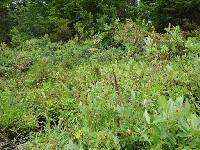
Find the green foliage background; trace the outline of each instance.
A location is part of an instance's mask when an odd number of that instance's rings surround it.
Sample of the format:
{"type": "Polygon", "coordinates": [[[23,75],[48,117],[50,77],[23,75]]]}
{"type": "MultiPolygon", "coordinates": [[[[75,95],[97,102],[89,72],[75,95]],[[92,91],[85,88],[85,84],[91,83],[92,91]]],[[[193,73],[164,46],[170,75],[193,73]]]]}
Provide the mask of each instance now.
{"type": "Polygon", "coordinates": [[[51,0],[24,0],[20,1],[4,0],[0,2],[0,14],[2,19],[0,23],[1,37],[1,42],[12,42],[13,45],[17,45],[19,41],[43,36],[48,33],[53,41],[67,41],[77,35],[83,39],[90,37],[95,34],[104,31],[107,26],[111,24],[117,19],[123,22],[127,19],[140,20],[144,19],[147,21],[151,21],[157,30],[161,31],[171,23],[173,25],[180,25],[185,30],[193,30],[197,28],[199,23],[199,18],[200,12],[199,8],[200,2],[199,0],[172,0],[168,1],[162,0],[153,0],[155,1],[142,0],[140,4],[136,6],[136,2],[131,0],[103,0],[99,1],[95,0],[61,0],[57,1],[51,0]]]}
{"type": "Polygon", "coordinates": [[[167,150],[179,149],[181,150],[200,149],[200,57],[200,48],[199,7],[199,1],[189,0],[174,0],[166,1],[162,0],[148,1],[144,0],[137,6],[135,1],[119,0],[52,0],[45,1],[37,0],[16,1],[3,0],[0,4],[0,103],[0,149],[31,149],[52,150],[103,149],[118,150],[122,149],[167,150]]]}

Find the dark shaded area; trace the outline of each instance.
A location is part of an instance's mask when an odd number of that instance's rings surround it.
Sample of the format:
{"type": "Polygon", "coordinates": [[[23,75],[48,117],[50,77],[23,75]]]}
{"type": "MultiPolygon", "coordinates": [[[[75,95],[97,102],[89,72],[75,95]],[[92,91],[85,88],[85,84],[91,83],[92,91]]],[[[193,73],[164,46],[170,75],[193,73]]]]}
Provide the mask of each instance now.
{"type": "MultiPolygon", "coordinates": [[[[173,25],[180,25],[184,30],[189,31],[197,29],[200,23],[200,7],[200,1],[194,0],[172,0],[168,1],[164,0],[155,0],[151,1],[147,0],[142,0],[140,6],[136,5],[136,1],[124,0],[118,0],[120,1],[112,0],[108,1],[108,0],[99,1],[95,0],[85,0],[81,1],[77,0],[54,0],[48,1],[32,0],[22,1],[15,3],[9,0],[5,0],[0,3],[0,42],[12,43],[13,46],[18,46],[20,41],[24,41],[31,38],[37,38],[42,37],[48,33],[52,41],[67,41],[77,36],[82,39],[85,39],[97,33],[110,31],[106,26],[112,24],[117,18],[122,22],[130,18],[134,20],[141,19],[151,20],[157,31],[163,32],[163,29],[171,23],[173,25]]],[[[110,35],[108,41],[112,41],[112,35],[110,35]]]]}

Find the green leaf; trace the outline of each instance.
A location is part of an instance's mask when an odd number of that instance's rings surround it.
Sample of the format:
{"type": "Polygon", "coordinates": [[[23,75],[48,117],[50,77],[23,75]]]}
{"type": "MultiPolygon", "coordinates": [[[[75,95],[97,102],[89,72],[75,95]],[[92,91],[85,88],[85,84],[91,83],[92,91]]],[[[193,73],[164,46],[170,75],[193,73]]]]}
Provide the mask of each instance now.
{"type": "Polygon", "coordinates": [[[147,111],[148,110],[145,110],[144,115],[143,115],[147,123],[150,124],[150,117],[147,111]]]}
{"type": "Polygon", "coordinates": [[[168,107],[166,98],[164,97],[166,96],[160,96],[158,99],[158,103],[159,109],[163,111],[167,111],[167,107],[168,107]]]}
{"type": "Polygon", "coordinates": [[[181,97],[177,97],[176,100],[176,104],[178,107],[182,107],[184,98],[182,97],[184,96],[179,96],[181,97]]]}

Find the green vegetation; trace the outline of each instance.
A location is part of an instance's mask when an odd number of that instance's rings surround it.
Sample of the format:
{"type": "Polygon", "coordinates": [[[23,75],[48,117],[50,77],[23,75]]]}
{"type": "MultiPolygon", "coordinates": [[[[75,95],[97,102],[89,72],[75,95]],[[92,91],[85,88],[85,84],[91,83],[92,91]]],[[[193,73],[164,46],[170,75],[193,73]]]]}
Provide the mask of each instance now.
{"type": "Polygon", "coordinates": [[[28,149],[130,149],[199,149],[200,135],[200,119],[199,115],[200,85],[200,62],[197,56],[200,49],[200,42],[198,37],[193,37],[186,39],[182,36],[179,27],[173,28],[167,28],[167,34],[160,34],[153,32],[147,32],[129,20],[125,25],[119,23],[113,41],[118,47],[112,45],[105,50],[102,35],[96,35],[93,39],[82,41],[75,39],[65,43],[52,43],[47,36],[40,39],[32,39],[26,42],[22,42],[20,46],[14,48],[10,48],[4,44],[1,45],[1,89],[1,107],[0,111],[1,115],[0,130],[2,135],[16,135],[12,139],[18,143],[26,143],[22,146],[28,149]]]}
{"type": "Polygon", "coordinates": [[[4,16],[0,23],[0,29],[4,32],[0,32],[0,81],[0,149],[39,150],[73,150],[104,149],[116,150],[125,149],[130,150],[134,149],[149,150],[171,150],[176,149],[181,150],[200,149],[200,35],[200,29],[198,23],[198,8],[194,8],[200,3],[191,0],[185,1],[179,0],[171,3],[163,0],[147,1],[143,0],[137,7],[134,1],[122,0],[104,0],[100,1],[94,0],[87,1],[83,0],[57,0],[45,1],[35,0],[20,1],[2,0],[0,4],[0,16],[4,16]],[[189,19],[194,21],[189,23],[189,19]]]}
{"type": "Polygon", "coordinates": [[[55,42],[60,41],[67,41],[77,36],[82,39],[92,38],[95,34],[108,31],[108,26],[111,25],[118,19],[123,22],[127,19],[133,19],[134,21],[141,20],[151,21],[157,31],[162,32],[164,28],[168,26],[170,22],[174,26],[180,25],[184,30],[191,31],[197,29],[199,24],[200,8],[199,10],[200,0],[150,0],[152,1],[146,0],[1,0],[0,5],[0,42],[5,42],[12,43],[12,45],[18,46],[23,41],[33,38],[38,38],[42,37],[46,34],[48,34],[51,40],[55,42]],[[141,1],[139,5],[136,5],[137,1],[141,1]]]}
{"type": "Polygon", "coordinates": [[[169,1],[163,0],[144,0],[145,4],[144,5],[147,10],[148,14],[147,12],[146,18],[150,18],[153,22],[156,28],[161,31],[169,24],[169,22],[173,24],[174,25],[181,25],[182,28],[184,28],[184,30],[191,30],[195,29],[200,22],[199,21],[198,17],[200,14],[200,10],[198,6],[200,5],[200,1],[198,0],[167,0],[169,1]]]}

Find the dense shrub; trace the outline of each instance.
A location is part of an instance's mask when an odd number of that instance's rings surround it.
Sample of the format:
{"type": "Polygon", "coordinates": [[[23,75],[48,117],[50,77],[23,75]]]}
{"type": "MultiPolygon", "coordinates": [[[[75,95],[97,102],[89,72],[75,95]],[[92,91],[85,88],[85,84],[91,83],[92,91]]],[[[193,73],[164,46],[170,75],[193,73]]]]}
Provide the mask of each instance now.
{"type": "Polygon", "coordinates": [[[9,10],[8,7],[6,7],[9,2],[8,0],[3,0],[1,1],[0,2],[0,19],[1,17],[0,22],[0,43],[4,42],[8,42],[6,43],[10,42],[9,34],[11,27],[12,29],[11,23],[11,21],[12,23],[11,18],[9,14],[9,10]]]}
{"type": "Polygon", "coordinates": [[[143,10],[145,11],[146,8],[146,13],[149,14],[143,17],[149,17],[150,20],[153,21],[154,24],[156,28],[160,31],[161,31],[170,23],[174,25],[180,25],[186,30],[194,30],[196,25],[200,23],[198,17],[200,15],[200,11],[198,6],[200,5],[200,1],[192,0],[172,0],[168,1],[162,0],[155,0],[151,1],[147,0],[143,0],[144,3],[148,5],[145,5],[143,10]]]}
{"type": "MultiPolygon", "coordinates": [[[[52,41],[67,41],[77,36],[83,39],[86,39],[97,33],[107,32],[109,28],[106,28],[118,19],[122,22],[130,18],[134,20],[144,20],[151,22],[155,27],[157,31],[161,31],[171,23],[173,26],[180,25],[182,29],[192,31],[199,27],[199,18],[200,12],[199,8],[200,2],[193,0],[171,0],[166,2],[165,0],[155,0],[151,1],[147,0],[143,0],[139,1],[135,0],[104,0],[100,1],[96,0],[50,0],[52,1],[44,0],[43,1],[37,0],[16,1],[8,0],[4,0],[0,2],[0,15],[2,19],[0,21],[0,28],[2,31],[0,34],[0,42],[5,42],[9,43],[12,41],[13,46],[18,46],[20,42],[28,39],[41,37],[48,33],[52,41]]],[[[108,36],[112,36],[109,33],[108,36]]]]}
{"type": "Polygon", "coordinates": [[[10,48],[4,44],[1,45],[0,67],[0,96],[1,100],[0,104],[0,130],[3,137],[7,136],[14,135],[12,142],[25,143],[19,146],[28,149],[124,149],[199,149],[199,140],[200,120],[199,116],[200,110],[199,102],[200,98],[200,75],[200,68],[198,55],[200,42],[198,37],[192,37],[185,39],[179,27],[171,28],[173,27],[166,28],[166,34],[159,34],[150,28],[140,28],[137,24],[129,20],[125,25],[119,24],[114,29],[112,42],[108,43],[105,50],[104,36],[108,33],[97,34],[93,38],[82,41],[78,39],[71,40],[67,43],[57,43],[53,42],[46,36],[40,39],[33,39],[20,43],[18,47],[14,48],[10,48]]]}

